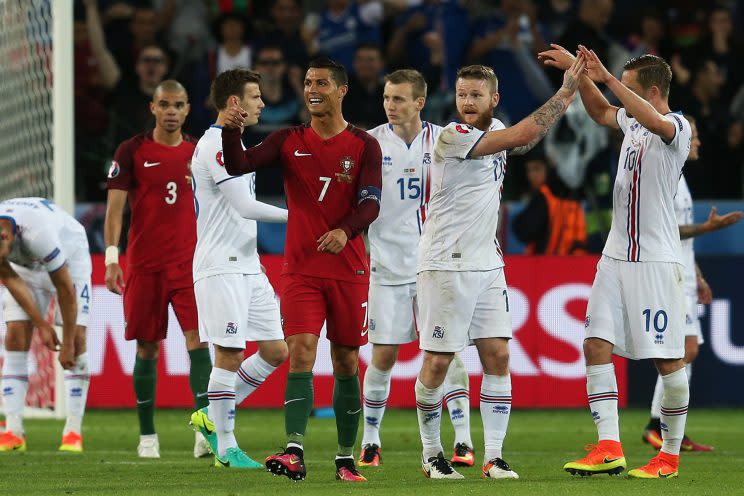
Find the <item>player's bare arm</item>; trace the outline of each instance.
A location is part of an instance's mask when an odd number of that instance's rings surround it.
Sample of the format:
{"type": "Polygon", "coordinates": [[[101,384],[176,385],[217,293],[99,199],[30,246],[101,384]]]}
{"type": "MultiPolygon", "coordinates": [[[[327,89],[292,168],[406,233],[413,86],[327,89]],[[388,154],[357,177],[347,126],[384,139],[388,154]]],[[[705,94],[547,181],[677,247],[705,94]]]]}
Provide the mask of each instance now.
{"type": "MultiPolygon", "coordinates": [[[[589,116],[600,125],[616,129],[620,128],[615,117],[619,108],[610,104],[593,81],[584,72],[580,79],[578,89],[584,106],[589,116]]],[[[538,59],[542,61],[545,65],[565,71],[575,61],[575,56],[563,47],[557,44],[551,44],[552,49],[543,51],[538,54],[538,59]]]]}
{"type": "Polygon", "coordinates": [[[708,304],[712,303],[713,297],[712,290],[707,282],[704,278],[699,265],[695,261],[696,281],[697,285],[698,303],[703,304],[708,304]]]}
{"type": "Polygon", "coordinates": [[[580,53],[586,57],[587,63],[587,76],[595,82],[605,84],[620,101],[628,114],[633,116],[641,125],[667,142],[671,141],[677,132],[674,124],[668,120],[649,103],[614,77],[604,66],[594,51],[579,44],[580,53]]]}
{"type": "Polygon", "coordinates": [[[555,95],[533,113],[512,127],[502,130],[487,132],[471,152],[471,156],[481,156],[494,154],[504,150],[511,150],[511,154],[524,154],[532,148],[546,135],[549,130],[565,112],[575,97],[575,93],[578,87],[580,77],[585,67],[584,56],[579,56],[565,72],[562,86],[555,95]]]}
{"type": "Polygon", "coordinates": [[[724,215],[718,215],[716,206],[712,207],[708,218],[704,223],[683,225],[679,226],[680,237],[682,240],[698,236],[726,228],[740,221],[744,213],[740,211],[731,212],[724,215]]]}
{"type": "Polygon", "coordinates": [[[54,329],[44,318],[38,309],[28,286],[18,274],[13,269],[6,259],[0,262],[0,280],[16,301],[26,313],[29,317],[33,326],[39,330],[41,341],[49,349],[53,351],[57,351],[60,344],[54,329]]]}
{"type": "Polygon", "coordinates": [[[77,301],[75,288],[66,264],[56,271],[49,273],[50,278],[55,288],[63,323],[63,337],[58,359],[64,369],[69,369],[75,366],[75,358],[76,354],[75,345],[75,338],[77,327],[77,301]]]}
{"type": "Polygon", "coordinates": [[[104,240],[107,247],[105,280],[107,289],[112,292],[118,294],[122,294],[125,283],[123,272],[118,260],[118,248],[122,229],[124,209],[127,199],[127,191],[114,189],[109,189],[108,193],[104,227],[104,240]]]}

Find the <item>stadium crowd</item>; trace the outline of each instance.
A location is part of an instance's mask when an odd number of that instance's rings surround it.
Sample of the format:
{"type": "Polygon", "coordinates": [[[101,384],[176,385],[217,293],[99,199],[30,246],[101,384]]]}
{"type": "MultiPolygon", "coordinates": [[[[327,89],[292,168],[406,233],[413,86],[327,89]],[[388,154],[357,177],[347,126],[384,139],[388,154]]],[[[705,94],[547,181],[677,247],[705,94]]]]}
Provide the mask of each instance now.
{"type": "MultiPolygon", "coordinates": [[[[260,124],[243,134],[246,146],[256,144],[273,130],[308,120],[302,101],[302,75],[309,59],[322,53],[344,63],[351,75],[343,112],[352,123],[367,130],[386,121],[382,105],[383,75],[397,69],[412,67],[423,73],[431,90],[423,117],[441,125],[454,119],[453,79],[457,68],[468,63],[483,63],[496,69],[502,101],[495,114],[508,125],[524,118],[559,87],[561,73],[542,66],[535,55],[553,43],[575,48],[580,40],[591,47],[618,77],[627,58],[644,53],[661,55],[673,68],[670,108],[686,112],[697,119],[702,145],[699,161],[685,170],[695,198],[741,199],[744,158],[744,70],[735,61],[741,45],[737,35],[744,24],[742,1],[703,2],[662,0],[657,2],[598,0],[229,0],[77,0],[75,16],[76,188],[78,201],[99,202],[105,198],[105,174],[117,142],[155,124],[147,106],[155,87],[166,78],[177,79],[187,88],[192,106],[185,130],[198,138],[214,119],[215,112],[208,103],[209,84],[218,73],[238,66],[252,68],[263,75],[261,89],[266,106],[260,124]]],[[[586,234],[577,235],[590,251],[599,252],[609,227],[612,183],[619,152],[620,135],[595,125],[578,100],[540,146],[524,157],[513,160],[505,180],[505,200],[541,200],[543,182],[554,199],[584,206],[586,234]]],[[[515,235],[527,244],[547,225],[535,208],[524,214],[515,235]]],[[[273,171],[260,175],[256,187],[259,195],[283,196],[280,175],[273,171]]]]}

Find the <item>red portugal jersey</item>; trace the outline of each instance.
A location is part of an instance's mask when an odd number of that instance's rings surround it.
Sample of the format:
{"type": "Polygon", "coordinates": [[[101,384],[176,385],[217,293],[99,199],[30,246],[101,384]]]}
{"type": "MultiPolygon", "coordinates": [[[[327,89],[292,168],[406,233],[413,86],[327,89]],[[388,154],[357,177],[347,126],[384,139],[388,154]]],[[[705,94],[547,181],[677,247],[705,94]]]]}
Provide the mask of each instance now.
{"type": "Polygon", "coordinates": [[[196,242],[196,221],[189,166],[195,146],[193,138],[185,135],[181,144],[174,147],[158,143],[153,140],[152,132],[137,135],[121,143],[117,149],[108,175],[107,188],[127,191],[131,215],[131,223],[128,236],[127,259],[128,266],[134,270],[157,271],[173,264],[188,262],[192,260],[196,242]]]}
{"type": "Polygon", "coordinates": [[[308,124],[277,131],[269,135],[261,144],[244,151],[240,147],[240,136],[237,131],[223,130],[223,151],[226,169],[232,174],[273,166],[282,166],[289,213],[285,249],[284,273],[306,275],[323,278],[368,283],[369,277],[369,265],[363,238],[359,235],[377,216],[381,191],[381,152],[378,142],[364,131],[349,125],[343,132],[325,141],[308,124]],[[317,252],[318,240],[324,233],[339,228],[343,229],[350,240],[338,255],[317,252]],[[237,162],[241,162],[244,167],[240,172],[236,172],[237,162]]]}

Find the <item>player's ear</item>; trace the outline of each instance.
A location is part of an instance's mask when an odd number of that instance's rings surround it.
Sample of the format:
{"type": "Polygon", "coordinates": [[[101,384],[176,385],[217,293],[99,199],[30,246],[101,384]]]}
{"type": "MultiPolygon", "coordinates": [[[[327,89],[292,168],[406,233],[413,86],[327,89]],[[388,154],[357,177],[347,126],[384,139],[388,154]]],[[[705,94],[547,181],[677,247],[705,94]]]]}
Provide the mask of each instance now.
{"type": "Polygon", "coordinates": [[[500,96],[498,92],[494,92],[492,96],[492,101],[493,107],[496,107],[498,104],[500,100],[500,96]]]}
{"type": "Polygon", "coordinates": [[[150,103],[149,101],[149,106],[151,114],[155,115],[156,106],[155,103],[151,101],[150,103]]]}
{"type": "Polygon", "coordinates": [[[416,99],[416,107],[417,111],[421,111],[424,108],[426,100],[426,97],[422,96],[416,99]]]}
{"type": "Polygon", "coordinates": [[[348,92],[348,85],[342,85],[339,87],[339,91],[342,99],[344,97],[348,92]]]}
{"type": "Polygon", "coordinates": [[[186,115],[188,115],[190,113],[191,107],[190,103],[186,103],[185,108],[186,115]]]}

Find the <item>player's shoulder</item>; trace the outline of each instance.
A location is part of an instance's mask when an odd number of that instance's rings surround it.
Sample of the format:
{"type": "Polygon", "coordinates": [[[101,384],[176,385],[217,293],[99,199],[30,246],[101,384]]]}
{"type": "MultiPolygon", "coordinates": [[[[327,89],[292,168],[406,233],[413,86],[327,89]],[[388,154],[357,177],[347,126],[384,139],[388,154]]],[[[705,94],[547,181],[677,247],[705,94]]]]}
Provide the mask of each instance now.
{"type": "Polygon", "coordinates": [[[506,129],[506,125],[499,119],[494,117],[493,119],[492,117],[492,122],[489,128],[489,131],[506,129]]]}
{"type": "Polygon", "coordinates": [[[676,132],[691,132],[691,125],[690,123],[681,112],[670,112],[665,114],[665,118],[674,124],[677,128],[676,132]]]}
{"type": "Polygon", "coordinates": [[[390,124],[386,123],[377,126],[367,131],[368,134],[372,136],[379,141],[383,140],[386,138],[390,124]]]}
{"type": "Polygon", "coordinates": [[[466,142],[476,139],[482,132],[470,125],[458,122],[451,122],[442,128],[437,141],[441,143],[452,144],[466,142]]]}
{"type": "Polygon", "coordinates": [[[137,134],[128,139],[121,142],[117,148],[116,153],[121,159],[121,155],[127,155],[131,157],[151,136],[151,131],[150,131],[137,134]]]}
{"type": "Polygon", "coordinates": [[[350,124],[349,125],[346,131],[354,138],[362,141],[366,145],[370,145],[379,146],[378,141],[367,131],[350,124]]]}

